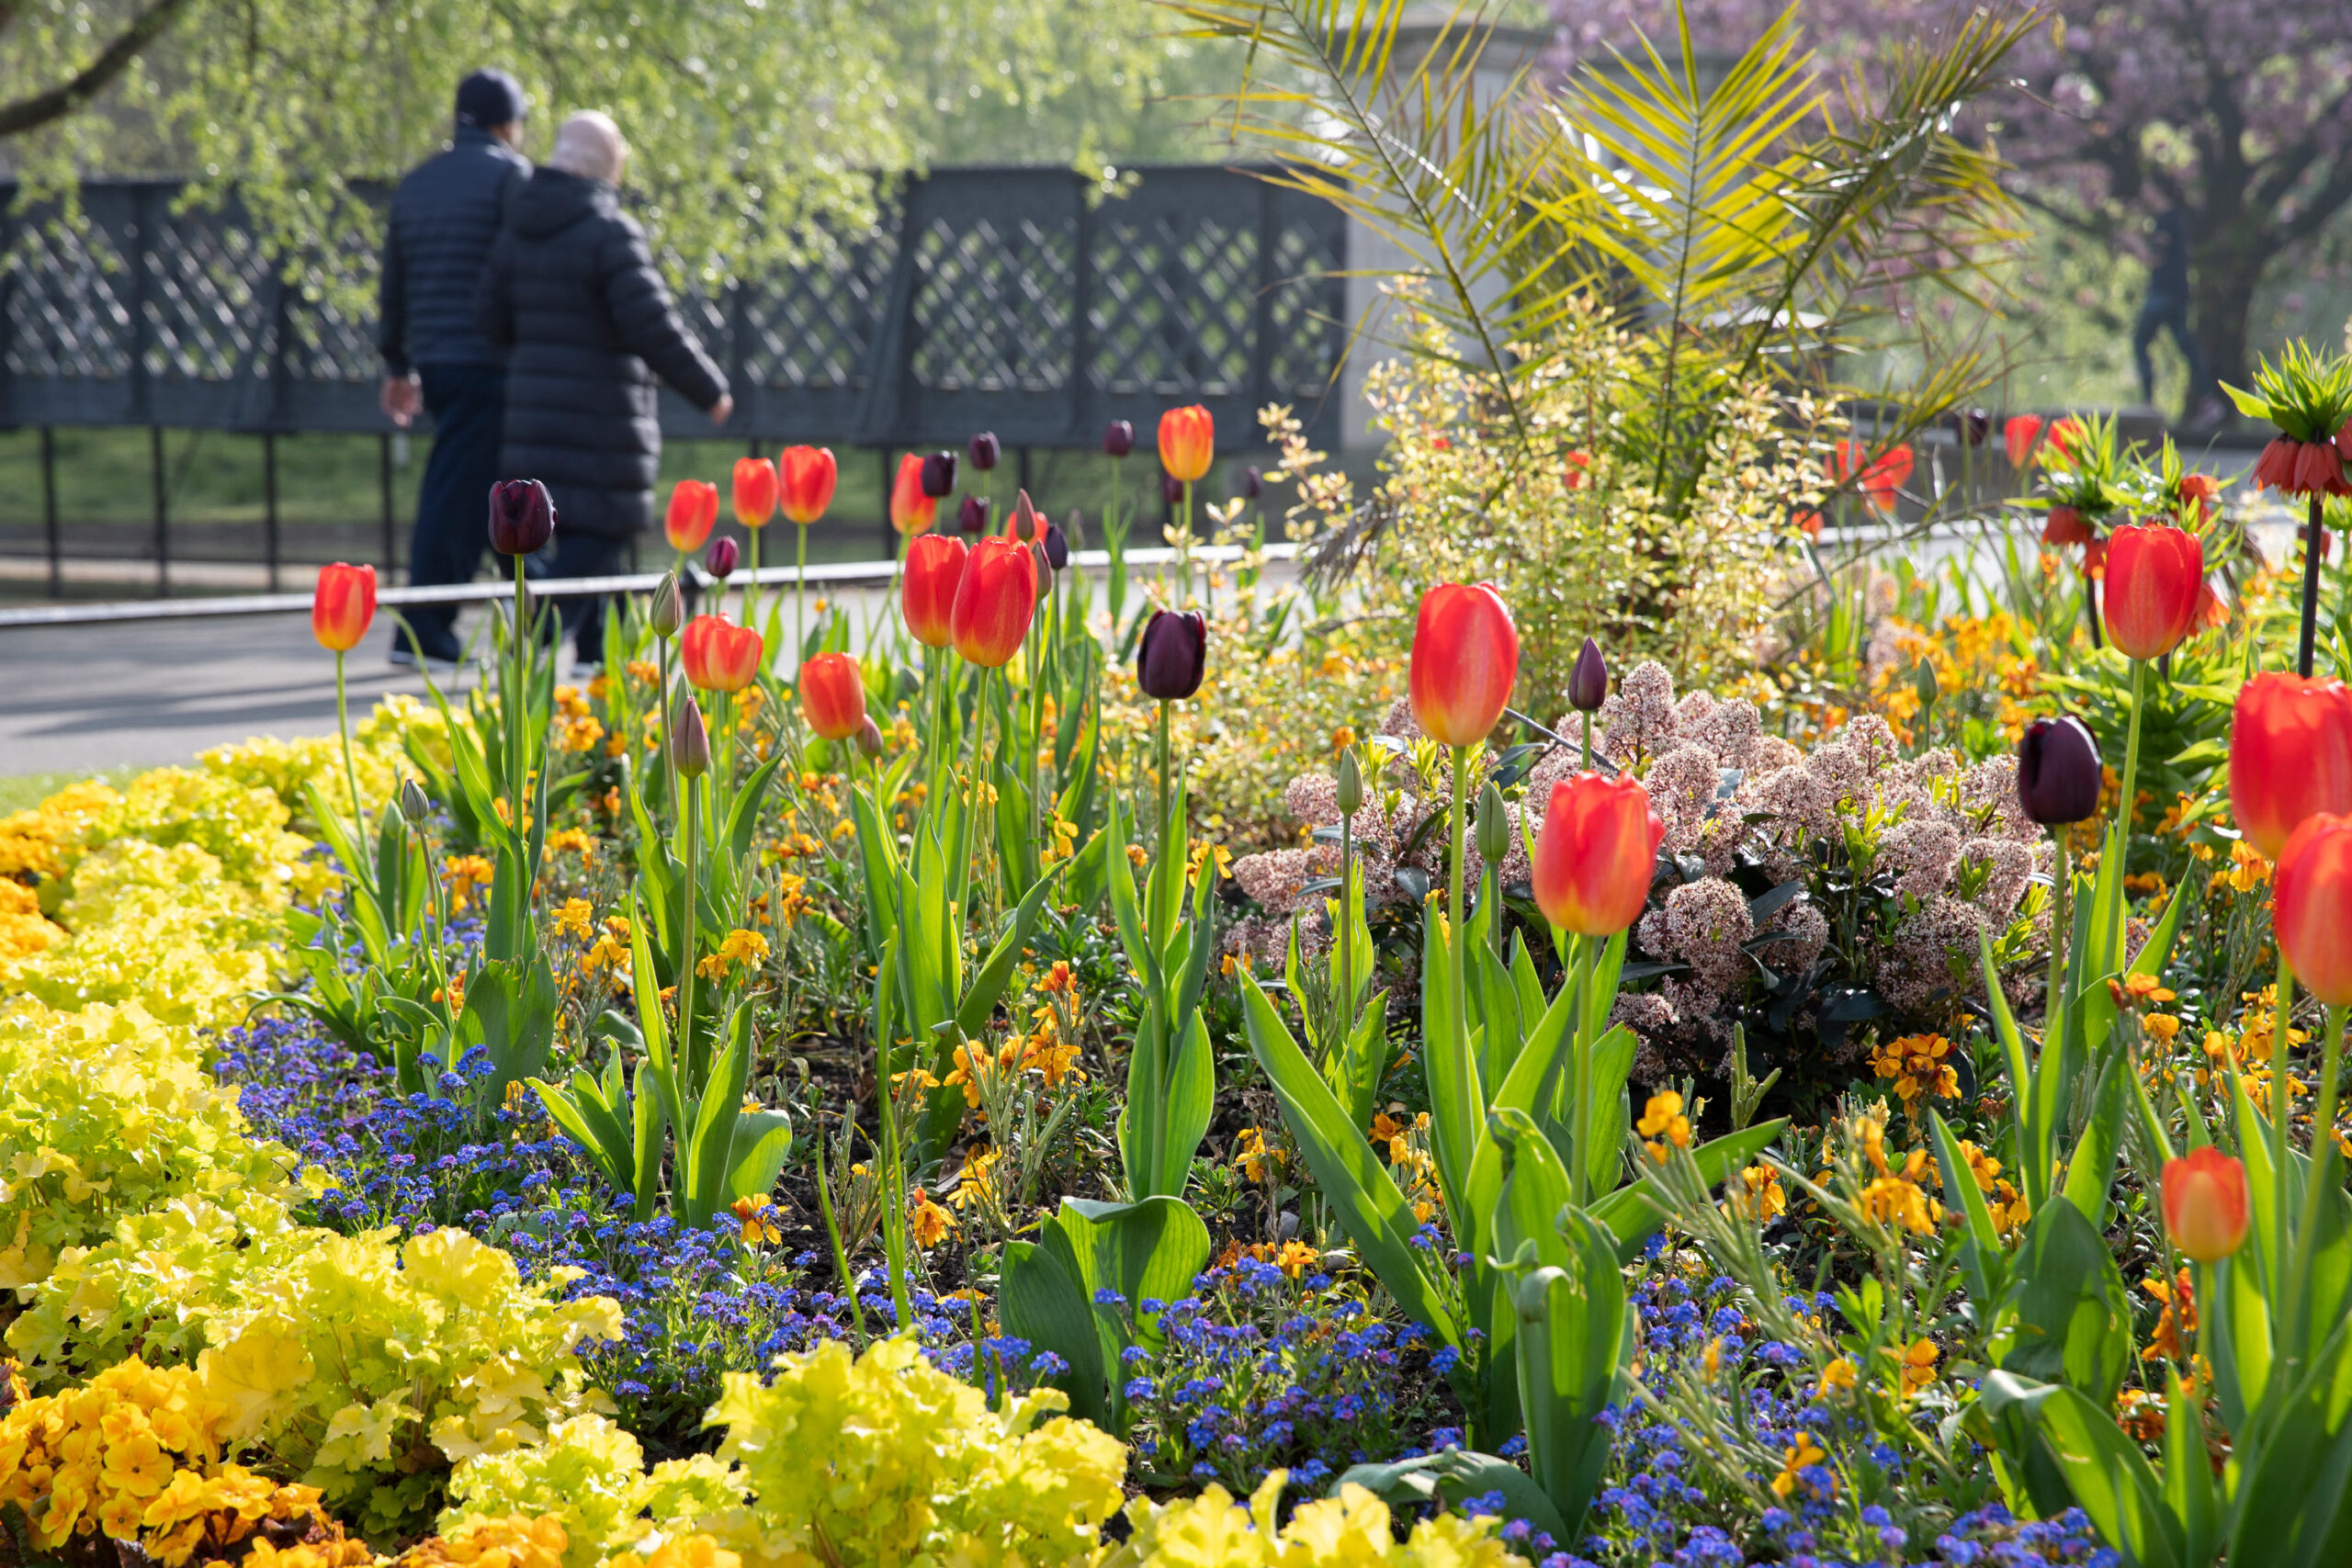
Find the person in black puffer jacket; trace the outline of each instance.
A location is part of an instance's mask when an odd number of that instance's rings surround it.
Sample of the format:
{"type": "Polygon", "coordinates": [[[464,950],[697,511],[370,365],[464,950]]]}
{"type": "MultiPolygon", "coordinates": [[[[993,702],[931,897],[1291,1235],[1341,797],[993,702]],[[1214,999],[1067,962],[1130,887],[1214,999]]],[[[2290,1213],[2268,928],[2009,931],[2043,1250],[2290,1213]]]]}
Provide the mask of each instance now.
{"type": "MultiPolygon", "coordinates": [[[[651,525],[662,441],[657,411],[657,376],[723,425],[734,406],[724,376],[689,334],[656,270],[641,227],[620,210],[617,188],[628,151],[613,121],[600,113],[581,113],[564,122],[548,160],[515,196],[482,279],[478,313],[482,333],[510,350],[501,473],[506,479],[538,479],[549,491],[557,513],[550,578],[611,575],[622,570],[632,537],[651,525]]],[[[563,625],[583,666],[601,663],[602,599],[564,598],[563,625]]]]}

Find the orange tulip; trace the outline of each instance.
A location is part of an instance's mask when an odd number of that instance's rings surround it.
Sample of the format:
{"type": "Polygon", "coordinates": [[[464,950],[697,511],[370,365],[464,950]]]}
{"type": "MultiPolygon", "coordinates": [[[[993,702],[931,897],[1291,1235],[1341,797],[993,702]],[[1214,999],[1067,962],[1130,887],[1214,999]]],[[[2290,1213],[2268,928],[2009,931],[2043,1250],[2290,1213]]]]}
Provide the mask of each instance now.
{"type": "Polygon", "coordinates": [[[2274,919],[2277,941],[2297,976],[2318,999],[2333,1007],[2352,1003],[2352,818],[2323,812],[2307,818],[2289,839],[2278,858],[2275,876],[2274,919]]]}
{"type": "Polygon", "coordinates": [[[1486,739],[1510,700],[1515,682],[1519,651],[1518,637],[1510,614],[1492,584],[1464,585],[1449,583],[1431,588],[1420,602],[1411,652],[1408,684],[1412,711],[1423,730],[1445,745],[1464,748],[1486,739]]]}
{"type": "Polygon", "coordinates": [[[2117,529],[2106,542],[2104,619],[2113,645],[2130,658],[2151,660],[2173,650],[2195,626],[2205,572],[2201,544],[2196,536],[2169,525],[2144,525],[2117,529]]]}
{"type": "Polygon", "coordinates": [[[1166,411],[1160,418],[1158,437],[1160,458],[1168,475],[1189,485],[1205,476],[1214,459],[1214,419],[1204,406],[1195,404],[1166,411]]]}
{"type": "Polygon", "coordinates": [[[749,457],[737,459],[733,470],[733,505],[738,521],[750,529],[762,528],[772,519],[777,504],[778,480],[775,465],[765,458],[749,457]]]}
{"type": "Polygon", "coordinates": [[[958,586],[966,570],[967,549],[963,540],[950,535],[925,534],[910,540],[904,568],[902,615],[910,635],[924,647],[936,649],[949,646],[953,640],[953,618],[958,586]]]}
{"type": "Polygon", "coordinates": [[[802,708],[810,728],[825,739],[841,742],[857,734],[867,721],[862,674],[855,660],[843,652],[826,652],[812,657],[799,669],[797,683],[802,708]]]}
{"type": "Polygon", "coordinates": [[[687,554],[699,549],[708,537],[717,521],[719,499],[716,485],[706,480],[682,479],[674,486],[665,518],[665,536],[673,548],[687,554]]]}
{"type": "Polygon", "coordinates": [[[2006,454],[2011,468],[2021,471],[2025,468],[2041,435],[2042,423],[2039,417],[2028,414],[2011,416],[2005,423],[2003,432],[2006,454]]]}
{"type": "Polygon", "coordinates": [[[931,530],[935,518],[937,501],[924,492],[922,481],[923,460],[920,454],[904,453],[895,476],[889,502],[890,517],[895,530],[904,537],[919,535],[931,530]]]}
{"type": "Polygon", "coordinates": [[[1609,936],[1627,929],[1642,914],[1656,871],[1656,856],[1665,830],[1642,785],[1627,774],[1610,778],[1589,771],[1555,784],[1537,839],[1532,863],[1533,897],[1548,921],[1579,936],[1609,936]]]}
{"type": "Polygon", "coordinates": [[[970,550],[956,588],[952,613],[952,637],[958,653],[970,663],[988,669],[1001,668],[1017,653],[1034,618],[1038,590],[1037,569],[1031,547],[999,534],[982,537],[970,550]]]}
{"type": "Polygon", "coordinates": [[[314,637],[324,649],[345,653],[365,638],[376,608],[377,579],[373,566],[336,563],[322,569],[315,587],[311,620],[314,637]]]}
{"type": "Polygon", "coordinates": [[[2245,840],[2267,859],[2278,861],[2295,829],[2314,814],[2352,815],[2352,691],[2337,681],[2265,671],[2254,676],[2240,688],[2233,711],[2229,754],[2230,792],[2237,825],[2245,840]]]}
{"type": "Polygon", "coordinates": [[[785,448],[780,456],[779,489],[781,508],[787,520],[805,527],[821,517],[833,497],[837,481],[837,465],[831,449],[795,445],[785,448]]]}
{"type": "Polygon", "coordinates": [[[2166,1231],[2176,1247],[2199,1263],[2212,1264],[2234,1254],[2245,1241],[2250,1224],[2248,1182],[2243,1162],[2209,1145],[2165,1162],[2161,1174],[2161,1201],[2166,1231]]]}
{"type": "Polygon", "coordinates": [[[1564,488],[1571,492],[1583,488],[1589,481],[1592,459],[1589,454],[1580,449],[1574,449],[1566,454],[1563,474],[1564,488]]]}
{"type": "Polygon", "coordinates": [[[681,647],[682,664],[689,683],[699,690],[738,693],[749,686],[758,673],[764,650],[761,635],[748,627],[739,627],[721,615],[698,615],[684,627],[681,647]]]}

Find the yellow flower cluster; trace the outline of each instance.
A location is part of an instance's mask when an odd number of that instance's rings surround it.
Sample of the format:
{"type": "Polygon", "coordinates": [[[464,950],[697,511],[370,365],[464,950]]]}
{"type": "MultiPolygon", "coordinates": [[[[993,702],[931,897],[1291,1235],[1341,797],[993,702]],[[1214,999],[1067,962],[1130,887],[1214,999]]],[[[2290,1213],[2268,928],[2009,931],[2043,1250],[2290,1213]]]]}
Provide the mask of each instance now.
{"type": "Polygon", "coordinates": [[[1664,1164],[1668,1157],[1668,1145],[1686,1149],[1691,1142],[1690,1123],[1683,1113],[1684,1099],[1678,1091],[1667,1090],[1653,1094],[1646,1102],[1644,1113],[1636,1124],[1636,1131],[1645,1138],[1645,1151],[1654,1162],[1664,1164]]]}
{"type": "Polygon", "coordinates": [[[1134,1529],[1127,1541],[1101,1561],[1101,1568],[1501,1568],[1522,1563],[1494,1536],[1495,1518],[1442,1515],[1418,1522],[1400,1543],[1387,1505],[1363,1488],[1348,1484],[1338,1496],[1301,1504],[1286,1525],[1277,1527],[1277,1506],[1287,1472],[1272,1472],[1243,1507],[1222,1486],[1213,1483],[1196,1497],[1161,1506],[1140,1496],[1126,1510],[1134,1529]]]}
{"type": "Polygon", "coordinates": [[[1860,1141],[1872,1174],[1861,1195],[1863,1211],[1873,1220],[1922,1235],[1931,1234],[1944,1214],[1940,1203],[1928,1195],[1921,1184],[1928,1170],[1928,1157],[1925,1148],[1912,1150],[1898,1168],[1890,1165],[1883,1147],[1883,1125],[1875,1117],[1862,1117],[1859,1123],[1860,1141]]]}
{"type": "Polygon", "coordinates": [[[2024,632],[2008,614],[1996,610],[1985,615],[1951,615],[1928,627],[1895,618],[1886,623],[1894,657],[1883,661],[1871,681],[1872,705],[1905,746],[1915,746],[1927,739],[1916,731],[1923,704],[1914,673],[1922,663],[1933,671],[1941,710],[1962,707],[1987,719],[2006,738],[2014,742],[2035,716],[2034,700],[2041,692],[2041,672],[2024,632]]]}
{"type": "Polygon", "coordinates": [[[514,1516],[477,1520],[416,1543],[397,1559],[398,1568],[564,1568],[568,1542],[567,1532],[555,1517],[514,1516]]]}
{"type": "Polygon", "coordinates": [[[766,961],[770,952],[768,941],[756,932],[738,928],[729,931],[717,950],[698,962],[695,969],[699,977],[722,982],[740,970],[755,969],[766,961]]]}
{"type": "Polygon", "coordinates": [[[1917,1116],[1929,1098],[1955,1099],[1960,1089],[1956,1069],[1947,1061],[1953,1045],[1945,1036],[1916,1033],[1890,1040],[1876,1046],[1871,1061],[1878,1078],[1894,1080],[1894,1090],[1909,1115],[1917,1116]]]}

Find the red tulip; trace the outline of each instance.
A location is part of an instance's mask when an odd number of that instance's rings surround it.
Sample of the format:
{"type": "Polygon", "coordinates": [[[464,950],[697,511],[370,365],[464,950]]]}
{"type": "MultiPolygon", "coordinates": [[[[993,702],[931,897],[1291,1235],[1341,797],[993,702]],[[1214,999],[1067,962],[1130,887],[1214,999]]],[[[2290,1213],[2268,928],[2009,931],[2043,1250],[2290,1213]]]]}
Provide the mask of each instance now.
{"type": "Polygon", "coordinates": [[[1872,459],[1862,441],[1849,439],[1837,443],[1824,467],[1832,482],[1842,484],[1859,475],[1859,486],[1867,502],[1879,511],[1892,510],[1902,484],[1906,481],[1915,465],[1915,456],[1907,445],[1894,446],[1872,459]]]}
{"type": "Polygon", "coordinates": [[[1000,534],[983,537],[971,548],[956,592],[952,615],[952,637],[958,653],[967,661],[987,669],[1001,668],[1017,653],[1034,617],[1038,591],[1037,567],[1030,547],[1000,534]]]}
{"type": "Polygon", "coordinates": [[[688,554],[700,548],[707,538],[717,520],[719,500],[717,485],[704,480],[682,479],[674,486],[665,518],[665,536],[673,548],[688,554]]]}
{"type": "Polygon", "coordinates": [[[689,683],[700,690],[739,693],[750,685],[758,672],[764,651],[762,637],[750,627],[739,627],[722,615],[698,615],[684,627],[681,647],[682,664],[689,683]]]}
{"type": "Polygon", "coordinates": [[[1570,491],[1581,489],[1589,482],[1592,458],[1588,452],[1579,449],[1567,452],[1563,475],[1564,488],[1570,491]]]}
{"type": "Polygon", "coordinates": [[[962,539],[947,535],[925,534],[910,540],[904,568],[901,611],[910,635],[926,648],[945,648],[953,641],[953,616],[958,585],[966,569],[967,548],[962,539]]]}
{"type": "Polygon", "coordinates": [[[1823,514],[1816,510],[1804,510],[1795,513],[1792,520],[1794,526],[1809,538],[1818,539],[1824,525],[1823,514]]]}
{"type": "Polygon", "coordinates": [[[2196,536],[2169,525],[2143,525],[2118,529],[2109,537],[2106,564],[2105,621],[2112,644],[2130,658],[2150,660],[2172,650],[2193,629],[2205,573],[2201,545],[2196,536]]]}
{"type": "Polygon", "coordinates": [[[2038,416],[2022,414],[2010,417],[2005,422],[2003,434],[2007,456],[2011,468],[2023,471],[2041,434],[2042,422],[2038,416]]]}
{"type": "Polygon", "coordinates": [[[1189,485],[1206,475],[1214,457],[1214,420],[1204,406],[1194,404],[1164,412],[1159,423],[1158,438],[1162,465],[1170,476],[1189,485]]]}
{"type": "Polygon", "coordinates": [[[895,476],[889,502],[890,515],[894,529],[903,536],[918,536],[930,530],[935,519],[937,501],[926,493],[922,486],[923,457],[912,452],[903,454],[895,476]]]}
{"type": "Polygon", "coordinates": [[[736,460],[732,474],[734,511],[740,523],[751,529],[763,528],[773,517],[777,503],[778,482],[775,465],[765,458],[745,457],[736,460]]]}
{"type": "Polygon", "coordinates": [[[822,516],[833,496],[837,481],[837,465],[831,449],[795,445],[785,448],[780,456],[779,497],[784,516],[797,525],[808,526],[822,516]]]}
{"type": "Polygon", "coordinates": [[[1555,784],[1532,855],[1533,897],[1548,921],[1577,935],[1601,937],[1625,931],[1641,915],[1656,872],[1656,856],[1666,829],[1642,785],[1626,773],[1611,778],[1589,771],[1555,784]]]}
{"type": "Polygon", "coordinates": [[[1467,747],[1487,738],[1509,703],[1516,679],[1519,647],[1513,620],[1492,584],[1442,584],[1430,590],[1420,602],[1410,658],[1408,687],[1413,712],[1422,729],[1446,746],[1467,747]]]}
{"type": "Polygon", "coordinates": [[[2161,1201],[2166,1232],[2178,1250],[2199,1263],[2212,1264],[2234,1254],[2245,1242],[2249,1227],[2248,1181],[2243,1163],[2209,1144],[2165,1163],[2161,1177],[2161,1201]]]}
{"type": "Polygon", "coordinates": [[[2278,945],[2298,977],[2321,1001],[2334,1007],[2352,1003],[2352,818],[2321,811],[2304,819],[2289,839],[2278,858],[2275,874],[2274,920],[2278,945]]]}
{"type": "Polygon", "coordinates": [[[365,637],[376,608],[377,581],[374,567],[337,563],[322,568],[316,581],[311,618],[314,637],[324,649],[346,653],[365,637]]]}
{"type": "Polygon", "coordinates": [[[867,721],[863,677],[856,661],[844,652],[828,652],[812,656],[800,669],[797,681],[802,707],[810,728],[826,740],[843,741],[856,735],[867,721]]]}
{"type": "Polygon", "coordinates": [[[2352,692],[2338,681],[2263,671],[2242,685],[2235,703],[2230,739],[2229,776],[2233,809],[2242,836],[2268,860],[2278,861],[2295,829],[2315,814],[2352,815],[2352,692]]]}

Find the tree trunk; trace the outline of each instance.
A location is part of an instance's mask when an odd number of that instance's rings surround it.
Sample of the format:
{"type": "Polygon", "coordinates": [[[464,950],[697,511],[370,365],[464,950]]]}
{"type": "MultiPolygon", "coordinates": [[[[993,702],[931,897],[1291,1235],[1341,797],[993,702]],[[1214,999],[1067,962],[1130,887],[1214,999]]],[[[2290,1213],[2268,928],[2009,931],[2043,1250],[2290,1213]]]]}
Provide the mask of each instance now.
{"type": "Polygon", "coordinates": [[[2250,385],[2250,329],[2254,295],[2271,254],[2255,224],[2241,214],[2237,221],[2206,226],[2191,246],[2191,325],[2205,361],[2206,382],[2190,386],[2186,406],[2192,412],[2203,399],[2219,396],[2217,381],[2227,380],[2241,386],[2250,385]]]}

